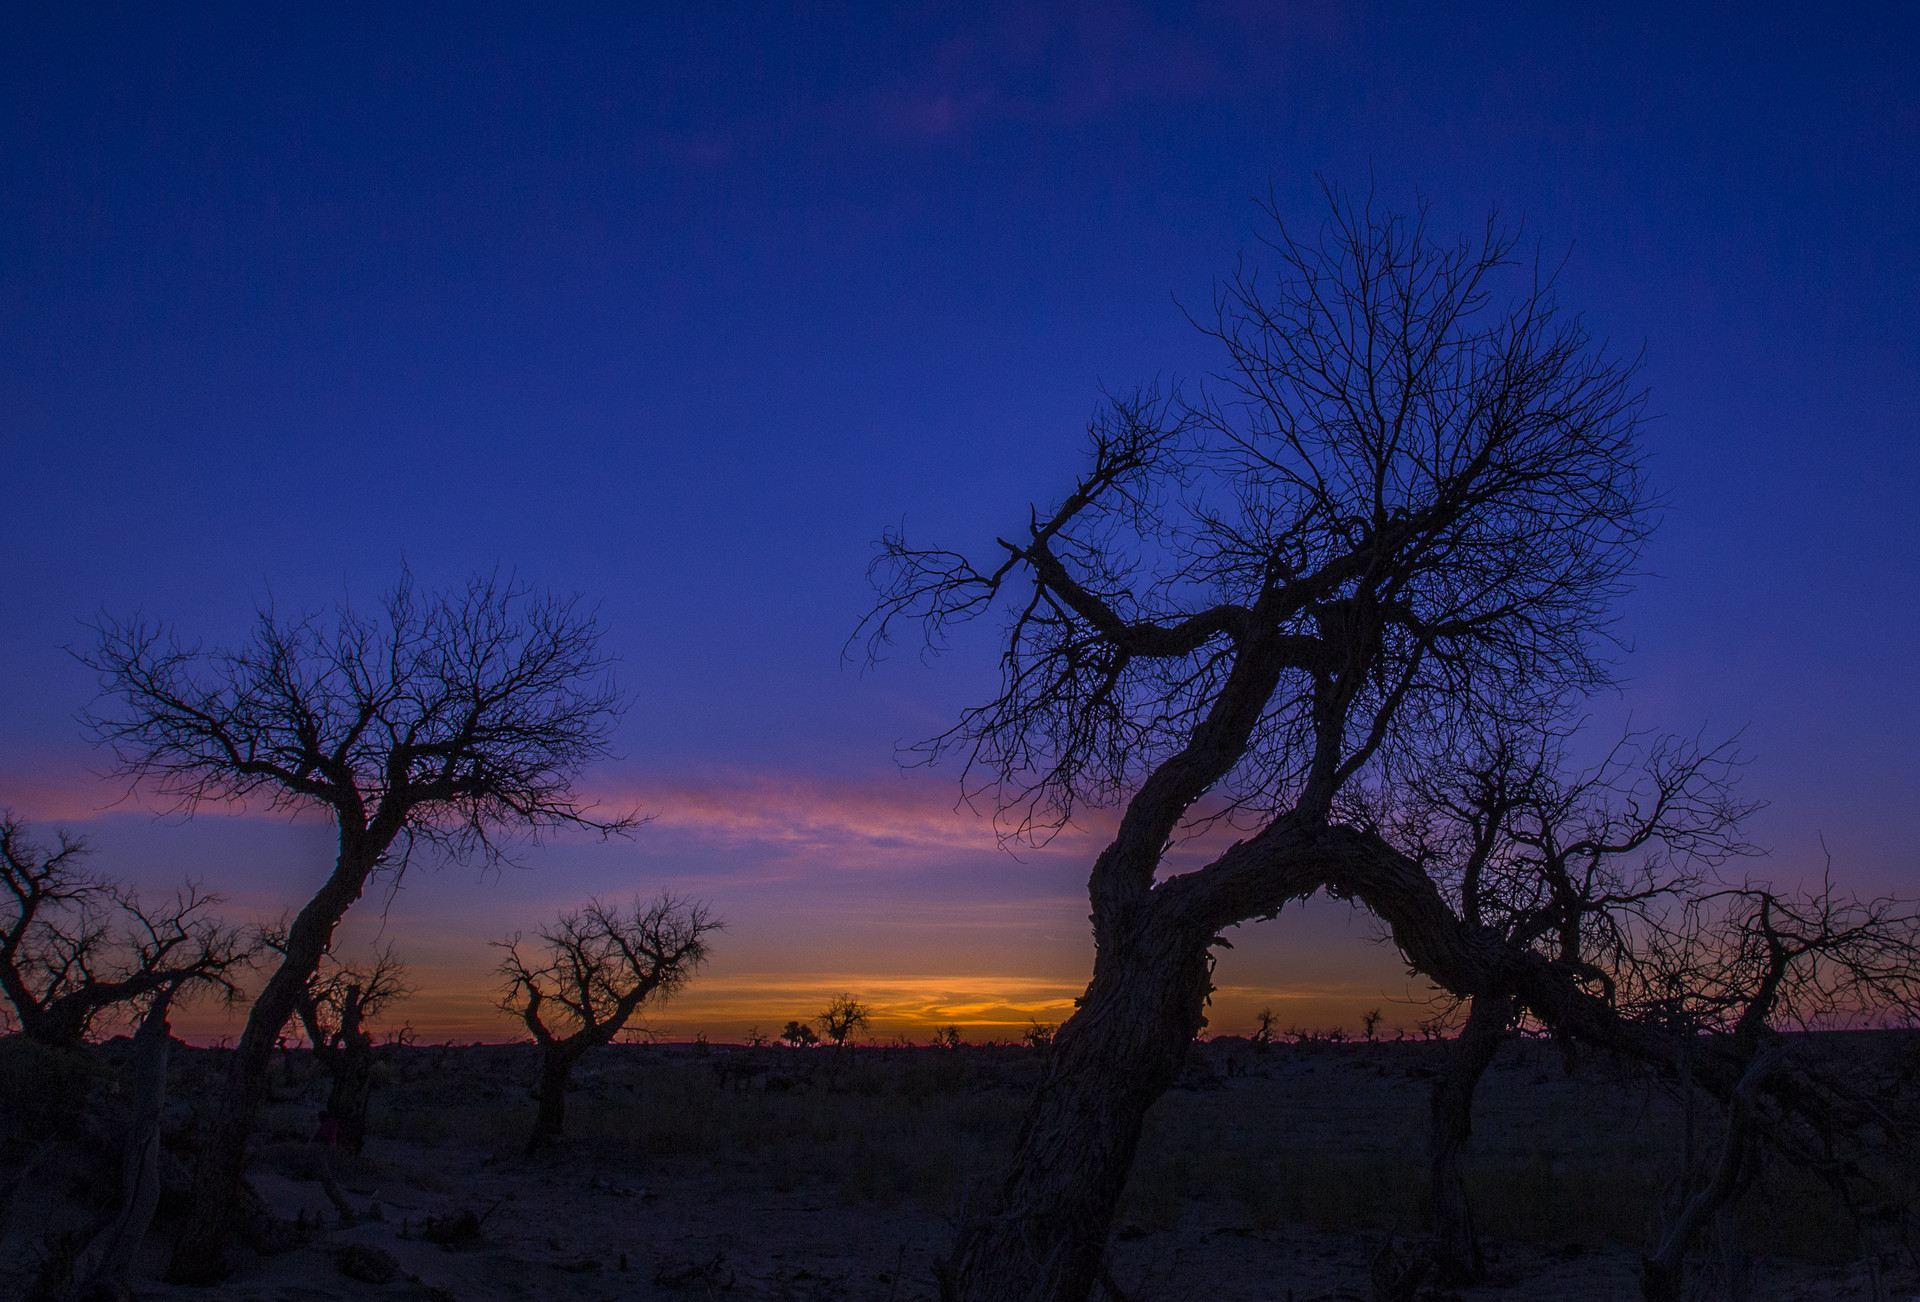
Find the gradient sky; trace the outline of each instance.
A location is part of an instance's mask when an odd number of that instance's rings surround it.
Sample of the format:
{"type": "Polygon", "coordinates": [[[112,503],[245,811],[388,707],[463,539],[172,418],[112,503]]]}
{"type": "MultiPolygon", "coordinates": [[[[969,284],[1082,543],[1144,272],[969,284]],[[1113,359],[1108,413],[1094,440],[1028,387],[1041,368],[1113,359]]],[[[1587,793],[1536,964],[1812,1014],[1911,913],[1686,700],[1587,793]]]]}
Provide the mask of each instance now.
{"type": "MultiPolygon", "coordinates": [[[[957,1020],[980,1036],[1063,1016],[1089,971],[1084,878],[1098,828],[1012,859],[955,799],[954,772],[899,774],[893,748],[938,730],[992,679],[980,641],[928,666],[905,654],[863,674],[840,654],[869,597],[862,572],[881,527],[975,545],[1062,489],[1100,386],[1204,376],[1216,359],[1182,317],[1261,235],[1260,196],[1306,227],[1318,223],[1316,175],[1431,204],[1441,230],[1476,225],[1493,204],[1566,265],[1562,297],[1619,349],[1645,350],[1655,482],[1669,504],[1637,593],[1620,608],[1626,692],[1595,711],[1650,727],[1744,733],[1766,874],[1793,880],[1831,851],[1838,874],[1861,890],[1915,890],[1920,339],[1920,8],[1273,4],[1181,5],[617,6],[7,6],[0,18],[0,801],[91,837],[100,868],[159,888],[189,872],[228,894],[236,917],[270,916],[305,897],[331,859],[324,826],[212,814],[183,824],[119,805],[72,721],[93,685],[62,650],[98,612],[149,612],[213,643],[240,634],[256,601],[299,607],[377,595],[405,560],[430,584],[496,565],[601,602],[634,704],[612,763],[587,785],[659,815],[627,843],[560,842],[499,873],[416,869],[393,899],[369,896],[348,926],[349,953],[384,924],[421,990],[406,1013],[429,1039],[510,1034],[488,1007],[486,942],[594,893],[697,892],[731,922],[709,971],[655,1022],[675,1035],[776,1025],[850,989],[882,1008],[882,1035],[957,1020]]],[[[1247,930],[1221,964],[1214,1027],[1243,1031],[1266,1003],[1287,1022],[1334,1024],[1409,990],[1396,961],[1345,908],[1319,904],[1247,930]]]]}

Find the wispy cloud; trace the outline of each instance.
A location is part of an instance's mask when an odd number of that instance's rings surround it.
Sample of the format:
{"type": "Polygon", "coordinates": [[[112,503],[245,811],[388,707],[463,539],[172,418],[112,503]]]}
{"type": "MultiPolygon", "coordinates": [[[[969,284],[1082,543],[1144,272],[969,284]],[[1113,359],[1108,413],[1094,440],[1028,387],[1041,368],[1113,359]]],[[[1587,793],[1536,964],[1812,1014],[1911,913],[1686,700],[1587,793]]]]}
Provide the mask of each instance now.
{"type": "MultiPolygon", "coordinates": [[[[694,837],[715,845],[746,845],[803,852],[824,847],[866,847],[876,851],[927,850],[993,850],[999,845],[990,816],[958,804],[950,782],[907,781],[890,772],[847,775],[807,775],[788,772],[719,769],[693,776],[635,771],[591,774],[582,791],[586,800],[602,811],[637,810],[648,816],[650,831],[694,837]]],[[[26,759],[16,756],[0,766],[0,804],[33,821],[83,822],[116,815],[168,813],[174,806],[166,797],[144,789],[133,791],[62,756],[26,759]]],[[[236,816],[285,820],[287,813],[259,801],[220,807],[236,816]]]]}
{"type": "Polygon", "coordinates": [[[1087,825],[1068,829],[1045,846],[1002,842],[989,811],[961,804],[950,780],[911,780],[892,773],[820,775],[732,770],[714,772],[691,779],[638,773],[597,787],[592,797],[607,809],[637,809],[652,817],[643,835],[717,850],[750,851],[760,860],[792,859],[842,868],[880,869],[951,860],[957,855],[992,855],[1010,849],[1022,859],[1084,856],[1086,843],[1108,829],[1098,810],[1087,825]]]}
{"type": "MultiPolygon", "coordinates": [[[[893,771],[833,774],[715,769],[693,774],[635,770],[594,773],[582,794],[601,813],[638,811],[649,819],[635,841],[654,852],[721,853],[774,870],[783,863],[815,869],[885,870],[954,862],[958,858],[1011,856],[1026,862],[1084,861],[1090,849],[1112,835],[1114,811],[1093,808],[1045,843],[1007,839],[987,807],[961,802],[951,778],[899,774],[893,771]]],[[[148,818],[176,811],[164,796],[125,788],[68,760],[0,766],[0,805],[35,823],[67,825],[126,815],[148,818]]],[[[270,808],[264,800],[202,810],[235,818],[278,822],[325,823],[325,812],[270,808]]],[[[1233,838],[1224,826],[1176,847],[1168,866],[1183,870],[1197,866],[1233,838]]]]}

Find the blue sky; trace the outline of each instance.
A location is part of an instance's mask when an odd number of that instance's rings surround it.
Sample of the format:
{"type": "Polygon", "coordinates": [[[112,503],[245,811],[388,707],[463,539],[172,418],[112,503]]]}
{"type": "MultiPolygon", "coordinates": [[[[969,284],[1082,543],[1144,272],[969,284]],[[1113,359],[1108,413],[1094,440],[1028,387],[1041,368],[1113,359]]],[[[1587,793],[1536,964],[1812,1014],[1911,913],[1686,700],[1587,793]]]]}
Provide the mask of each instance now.
{"type": "MultiPolygon", "coordinates": [[[[1404,206],[1423,195],[1439,229],[1472,227],[1495,205],[1564,268],[1561,297],[1620,351],[1645,351],[1653,476],[1668,505],[1637,592],[1619,609],[1627,692],[1595,713],[1660,728],[1744,733],[1767,873],[1796,876],[1823,853],[1861,889],[1915,891],[1916,531],[1920,173],[1920,14],[1900,6],[1813,9],[1204,3],[1176,5],[665,6],[11,7],[0,20],[0,546],[0,800],[94,836],[102,869],[159,881],[192,870],[258,912],[298,897],[327,858],[316,829],[218,817],[181,825],[118,809],[71,720],[92,684],[61,650],[95,613],[145,611],[218,643],[269,595],[286,607],[376,595],[406,562],[431,583],[498,565],[601,602],[634,704],[601,784],[662,814],[630,843],[539,850],[495,881],[452,868],[412,882],[392,918],[473,1027],[484,1019],[485,940],[592,890],[699,889],[734,921],[709,981],[798,1006],[844,987],[953,994],[940,1008],[1023,1022],[1085,979],[1084,842],[1016,864],[951,809],[954,775],[893,772],[893,747],[935,731],[990,678],[982,645],[860,673],[840,653],[868,598],[862,571],[881,528],[979,543],[1061,489],[1101,386],[1204,378],[1216,359],[1184,319],[1259,241],[1267,196],[1290,222],[1317,223],[1317,174],[1404,206]]],[[[1268,924],[1224,965],[1223,1028],[1268,998],[1320,989],[1304,1018],[1334,1021],[1403,988],[1393,962],[1338,910],[1268,924]]],[[[697,986],[682,1008],[721,1027],[752,999],[701,1006],[697,986]]]]}

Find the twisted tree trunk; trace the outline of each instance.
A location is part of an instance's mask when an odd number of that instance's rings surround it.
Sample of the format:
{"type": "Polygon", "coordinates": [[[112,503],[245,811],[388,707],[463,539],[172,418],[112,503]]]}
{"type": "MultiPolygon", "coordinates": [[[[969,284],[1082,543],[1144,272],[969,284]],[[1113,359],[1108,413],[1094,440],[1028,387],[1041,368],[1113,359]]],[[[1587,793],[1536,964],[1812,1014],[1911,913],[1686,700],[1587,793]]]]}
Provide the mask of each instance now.
{"type": "Polygon", "coordinates": [[[226,1245],[235,1221],[250,1141],[268,1093],[270,1065],[277,1041],[329,946],[335,926],[361,892],[385,841],[342,852],[333,874],[297,916],[288,931],[282,961],[254,1001],[230,1066],[226,1091],[210,1132],[203,1137],[195,1165],[191,1213],[173,1251],[166,1276],[168,1283],[206,1286],[217,1283],[227,1274],[226,1245]]]}
{"type": "MultiPolygon", "coordinates": [[[[1115,1209],[1135,1154],[1146,1110],[1174,1081],[1210,991],[1208,945],[1222,928],[1242,919],[1272,917],[1288,902],[1323,888],[1338,898],[1357,900],[1385,921],[1408,965],[1458,995],[1499,991],[1562,1033],[1669,1067],[1678,1059],[1673,1037],[1621,1019],[1615,1010],[1583,989],[1576,974],[1455,915],[1420,866],[1367,831],[1282,820],[1202,869],[1141,889],[1112,872],[1125,847],[1109,846],[1092,876],[1097,953],[1094,980],[1056,1040],[1055,1054],[1029,1108],[999,1196],[962,1225],[954,1250],[941,1269],[942,1302],[1085,1302],[1097,1281],[1115,1209]]],[[[1730,1097],[1740,1072],[1717,1056],[1696,1066],[1701,1082],[1718,1097],[1730,1097]]]]}
{"type": "Polygon", "coordinates": [[[75,1296],[84,1296],[97,1285],[117,1285],[124,1289],[126,1273],[152,1221],[161,1193],[160,1157],[170,1043],[169,1009],[174,990],[167,987],[156,993],[134,1037],[135,1065],[132,1098],[132,1125],[123,1165],[121,1209],[113,1222],[87,1245],[72,1268],[75,1296]]]}
{"type": "Polygon", "coordinates": [[[1160,925],[1147,928],[1131,945],[1104,952],[1079,1009],[1057,1034],[1049,1062],[1020,1132],[1010,1168],[996,1199],[964,1222],[953,1253],[940,1270],[942,1302],[1063,1302],[1087,1297],[1100,1276],[1110,1227],[1135,1156],[1146,1111],[1178,1077],[1188,1047],[1204,1022],[1203,1006],[1211,989],[1206,941],[1160,925]]]}
{"type": "Polygon", "coordinates": [[[1447,1282],[1458,1284],[1477,1282],[1485,1277],[1485,1263],[1466,1191],[1461,1159],[1471,1132],[1472,1102],[1479,1082],[1491,1062],[1516,1012],[1511,997],[1490,994],[1474,997],[1465,1027],[1450,1048],[1431,1097],[1431,1196],[1435,1262],[1447,1282]]]}

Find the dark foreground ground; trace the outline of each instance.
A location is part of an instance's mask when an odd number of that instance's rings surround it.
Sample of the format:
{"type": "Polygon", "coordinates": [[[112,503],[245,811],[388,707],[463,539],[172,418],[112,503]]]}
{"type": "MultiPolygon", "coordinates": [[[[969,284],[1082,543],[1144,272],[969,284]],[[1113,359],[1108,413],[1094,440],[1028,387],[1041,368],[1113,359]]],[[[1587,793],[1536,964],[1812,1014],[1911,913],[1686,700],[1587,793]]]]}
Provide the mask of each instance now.
{"type": "MultiPolygon", "coordinates": [[[[326,1085],[300,1052],[285,1061],[252,1181],[279,1214],[318,1226],[307,1245],[267,1258],[236,1247],[234,1277],[216,1290],[175,1289],[157,1282],[175,1223],[162,1214],[134,1283],[142,1299],[282,1302],[681,1299],[931,1300],[933,1259],[949,1244],[954,1220],[996,1176],[1040,1062],[1028,1048],[754,1051],[657,1046],[608,1048],[579,1069],[565,1143],[537,1158],[518,1155],[531,1115],[532,1049],[504,1046],[389,1050],[365,1155],[333,1157],[330,1173],[355,1214],[347,1226],[327,1194],[309,1134],[326,1085]],[[453,1244],[427,1241],[428,1218],[440,1234],[465,1211],[479,1220],[453,1244]],[[383,1253],[397,1269],[384,1284],[351,1277],[379,1273],[383,1253]]],[[[1445,1045],[1425,1043],[1254,1046],[1225,1038],[1198,1049],[1187,1079],[1156,1108],[1112,1244],[1113,1273],[1128,1302],[1372,1299],[1367,1262],[1390,1233],[1411,1248],[1423,1228],[1427,1091],[1445,1045]]],[[[1470,1178],[1498,1272],[1486,1287],[1422,1293],[1426,1298],[1635,1299],[1637,1258],[1682,1158],[1680,1109],[1642,1077],[1585,1060],[1571,1073],[1552,1046],[1520,1041],[1506,1047],[1481,1092],[1470,1178]]],[[[1861,1231],[1815,1182],[1774,1170],[1746,1204],[1743,1237],[1756,1252],[1753,1299],[1908,1299],[1920,1294],[1916,1263],[1895,1232],[1861,1231]]],[[[0,1248],[0,1299],[26,1297],[35,1263],[109,1196],[85,1129],[18,1194],[0,1248]]],[[[62,1089],[92,1098],[92,1143],[109,1152],[114,1068],[63,1083],[41,1066],[25,1081],[17,1064],[5,1086],[18,1107],[54,1107],[62,1089]]],[[[186,1150],[221,1067],[216,1050],[177,1051],[171,1143],[186,1150]]],[[[1910,1054],[1908,1040],[1875,1042],[1910,1054]]]]}

